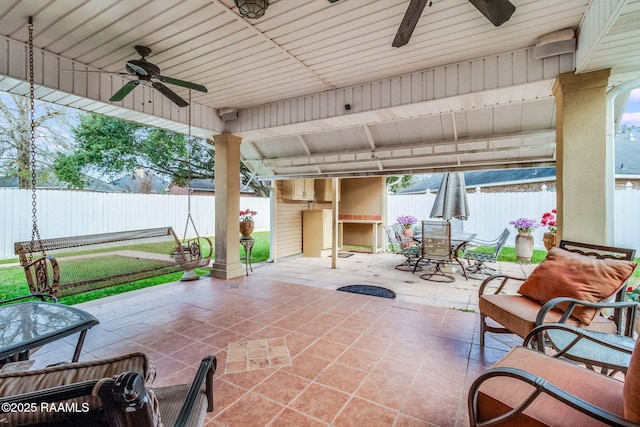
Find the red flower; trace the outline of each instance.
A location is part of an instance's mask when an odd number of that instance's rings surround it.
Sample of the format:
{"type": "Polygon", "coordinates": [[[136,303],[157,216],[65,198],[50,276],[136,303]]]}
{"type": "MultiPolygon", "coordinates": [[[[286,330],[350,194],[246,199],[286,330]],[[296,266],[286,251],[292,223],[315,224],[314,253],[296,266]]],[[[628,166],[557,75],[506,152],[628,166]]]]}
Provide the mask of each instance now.
{"type": "Polygon", "coordinates": [[[551,212],[545,212],[542,216],[541,221],[541,225],[549,227],[549,232],[554,233],[556,233],[557,230],[556,225],[557,227],[556,218],[556,210],[555,208],[550,211],[551,212]]]}

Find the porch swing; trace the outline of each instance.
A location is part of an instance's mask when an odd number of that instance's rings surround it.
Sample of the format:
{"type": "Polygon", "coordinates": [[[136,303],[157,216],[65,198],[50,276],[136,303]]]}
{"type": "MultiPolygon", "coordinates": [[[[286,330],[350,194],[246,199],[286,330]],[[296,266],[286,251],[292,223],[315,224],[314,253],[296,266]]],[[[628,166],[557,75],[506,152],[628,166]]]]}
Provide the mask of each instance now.
{"type": "MultiPolygon", "coordinates": [[[[67,237],[41,239],[38,227],[36,187],[35,126],[33,47],[33,24],[30,16],[29,21],[29,58],[31,147],[32,233],[30,241],[17,242],[13,245],[24,271],[31,294],[48,294],[61,297],[77,294],[185,270],[190,281],[194,268],[207,265],[209,261],[209,257],[204,257],[200,243],[202,239],[209,244],[209,255],[213,251],[210,239],[200,238],[186,240],[186,226],[183,241],[178,238],[172,227],[163,227],[67,237]]],[[[189,196],[187,224],[193,223],[189,196]]],[[[189,134],[191,133],[190,112],[189,108],[189,134]]]]}
{"type": "Polygon", "coordinates": [[[200,268],[205,267],[209,264],[213,250],[213,245],[210,239],[206,237],[201,237],[198,232],[191,213],[192,173],[191,153],[192,147],[192,135],[191,90],[189,90],[188,107],[188,128],[187,151],[187,217],[184,231],[181,243],[174,252],[174,258],[182,267],[184,271],[181,281],[188,281],[200,279],[194,271],[195,268],[200,268]],[[187,239],[188,226],[191,225],[195,234],[195,238],[187,239]],[[206,254],[203,257],[203,249],[206,254]],[[204,249],[201,243],[205,244],[204,249]]]}

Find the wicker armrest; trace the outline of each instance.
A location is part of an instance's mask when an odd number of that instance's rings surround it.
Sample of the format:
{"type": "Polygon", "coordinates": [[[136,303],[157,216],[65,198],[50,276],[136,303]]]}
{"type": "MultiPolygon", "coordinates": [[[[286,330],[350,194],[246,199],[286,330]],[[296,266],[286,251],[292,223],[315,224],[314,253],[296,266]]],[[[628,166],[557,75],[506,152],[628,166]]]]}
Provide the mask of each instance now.
{"type": "Polygon", "coordinates": [[[595,406],[559,388],[542,378],[517,368],[502,367],[489,369],[477,378],[471,386],[468,396],[468,403],[472,425],[480,425],[475,418],[478,411],[478,395],[479,389],[484,382],[494,377],[508,377],[528,384],[532,386],[531,394],[515,408],[510,409],[500,416],[493,419],[483,421],[482,425],[492,425],[507,421],[516,417],[530,406],[540,395],[545,394],[552,398],[562,402],[568,406],[599,421],[611,426],[630,426],[634,424],[616,415],[595,406]]]}

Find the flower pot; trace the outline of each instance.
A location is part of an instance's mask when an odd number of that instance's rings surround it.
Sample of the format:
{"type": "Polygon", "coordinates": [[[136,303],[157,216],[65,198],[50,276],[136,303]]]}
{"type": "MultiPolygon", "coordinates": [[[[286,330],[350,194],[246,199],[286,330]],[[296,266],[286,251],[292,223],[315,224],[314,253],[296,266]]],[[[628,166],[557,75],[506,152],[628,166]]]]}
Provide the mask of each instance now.
{"type": "Polygon", "coordinates": [[[519,231],[515,238],[515,245],[517,260],[522,261],[530,261],[533,254],[534,239],[530,232],[525,232],[519,231]]]}
{"type": "Polygon", "coordinates": [[[241,221],[239,227],[240,233],[241,233],[243,237],[249,237],[254,230],[254,222],[252,221],[241,221]]]}
{"type": "Polygon", "coordinates": [[[543,242],[546,249],[548,252],[552,247],[556,246],[556,234],[547,232],[548,233],[544,233],[543,238],[543,242]]]}

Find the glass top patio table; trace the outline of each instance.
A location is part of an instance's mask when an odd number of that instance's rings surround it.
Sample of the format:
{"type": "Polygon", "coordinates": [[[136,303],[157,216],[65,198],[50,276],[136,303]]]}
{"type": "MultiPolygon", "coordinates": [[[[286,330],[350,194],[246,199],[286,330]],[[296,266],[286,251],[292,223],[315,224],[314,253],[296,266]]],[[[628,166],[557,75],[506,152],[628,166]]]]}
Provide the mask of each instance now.
{"type": "Polygon", "coordinates": [[[625,349],[629,350],[629,354],[624,353],[608,346],[586,339],[581,339],[571,347],[572,342],[577,338],[575,333],[560,329],[548,329],[546,332],[553,347],[557,349],[565,349],[566,352],[561,355],[567,358],[582,363],[590,367],[597,366],[602,368],[604,373],[609,369],[612,373],[619,372],[626,373],[631,359],[631,353],[635,347],[636,341],[629,337],[613,334],[588,330],[579,331],[583,334],[625,349]]]}
{"type": "MultiPolygon", "coordinates": [[[[474,239],[477,235],[476,233],[451,233],[451,243],[454,248],[464,243],[467,243],[474,239]]],[[[415,241],[421,242],[421,232],[416,232],[413,237],[415,241]]]]}
{"type": "Polygon", "coordinates": [[[27,360],[29,356],[29,350],[79,332],[80,333],[72,361],[76,362],[78,360],[87,330],[100,322],[93,315],[76,308],[56,303],[30,301],[10,305],[0,306],[0,361],[4,360],[17,354],[19,360],[27,360]]]}

